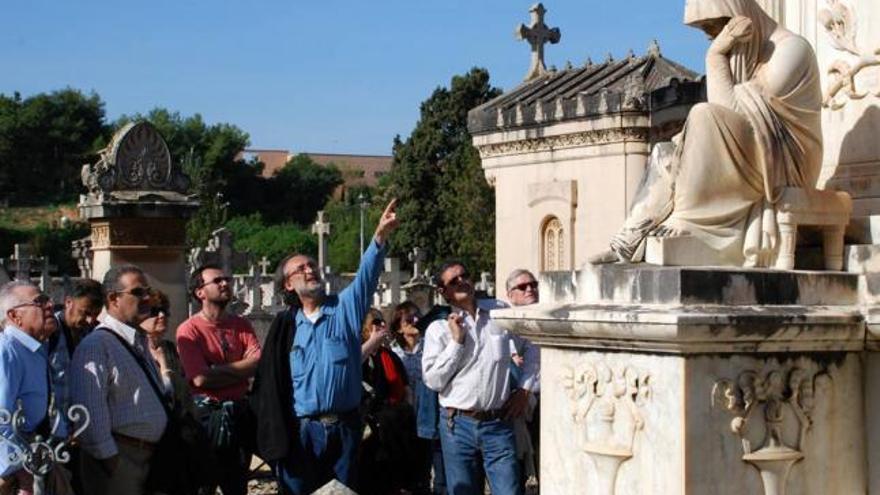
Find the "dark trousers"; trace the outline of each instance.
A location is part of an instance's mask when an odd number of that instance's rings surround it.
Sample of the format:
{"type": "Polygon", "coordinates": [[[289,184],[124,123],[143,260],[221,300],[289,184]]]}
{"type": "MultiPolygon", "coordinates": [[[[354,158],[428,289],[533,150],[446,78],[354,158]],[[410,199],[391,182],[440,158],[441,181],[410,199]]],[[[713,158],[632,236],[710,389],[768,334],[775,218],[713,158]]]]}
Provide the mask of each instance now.
{"type": "Polygon", "coordinates": [[[335,478],[348,487],[353,487],[356,480],[356,457],[362,434],[362,423],[356,415],[334,422],[323,422],[316,419],[298,418],[298,434],[292,443],[288,457],[274,466],[275,473],[280,487],[285,495],[308,495],[335,478]]]}
{"type": "Polygon", "coordinates": [[[213,495],[219,487],[223,495],[247,495],[247,482],[252,454],[252,448],[248,444],[255,434],[253,421],[245,401],[234,401],[222,402],[203,401],[198,403],[199,415],[202,423],[209,435],[214,446],[213,451],[216,460],[217,486],[205,486],[199,491],[200,495],[213,495]]]}

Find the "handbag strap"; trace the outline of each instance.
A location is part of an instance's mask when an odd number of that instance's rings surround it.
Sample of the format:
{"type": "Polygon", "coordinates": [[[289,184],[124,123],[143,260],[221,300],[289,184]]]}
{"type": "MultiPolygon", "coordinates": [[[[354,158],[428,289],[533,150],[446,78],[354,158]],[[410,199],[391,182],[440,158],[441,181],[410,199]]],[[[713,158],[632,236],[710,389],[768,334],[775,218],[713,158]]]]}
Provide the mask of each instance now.
{"type": "Polygon", "coordinates": [[[168,417],[172,418],[172,409],[168,403],[166,394],[162,393],[161,389],[154,379],[148,368],[148,364],[145,360],[122,336],[108,328],[101,327],[96,330],[102,330],[114,336],[120,343],[130,354],[142,370],[168,417]]]}

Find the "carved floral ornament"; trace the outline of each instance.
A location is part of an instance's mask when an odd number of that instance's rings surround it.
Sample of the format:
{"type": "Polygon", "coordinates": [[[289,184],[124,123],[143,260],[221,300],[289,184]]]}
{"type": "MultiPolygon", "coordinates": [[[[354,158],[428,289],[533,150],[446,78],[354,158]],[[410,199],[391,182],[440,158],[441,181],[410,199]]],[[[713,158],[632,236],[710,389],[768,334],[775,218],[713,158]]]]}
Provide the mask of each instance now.
{"type": "Polygon", "coordinates": [[[712,391],[712,407],[721,407],[734,415],[729,428],[741,440],[743,453],[742,459],[759,469],[765,495],[783,495],[791,467],[804,457],[803,448],[806,437],[812,425],[811,415],[814,405],[816,378],[824,375],[796,366],[786,368],[767,370],[760,372],[752,370],[742,371],[735,380],[723,379],[716,382],[712,391]],[[754,421],[756,416],[763,416],[764,428],[764,438],[761,446],[755,450],[748,436],[750,423],[754,421]],[[798,433],[792,445],[786,445],[783,436],[783,427],[786,417],[797,421],[798,433]]]}
{"type": "Polygon", "coordinates": [[[640,408],[651,399],[650,375],[631,366],[611,366],[603,362],[592,363],[588,362],[563,371],[562,383],[572,404],[572,419],[577,424],[583,424],[586,438],[582,448],[594,462],[598,479],[597,494],[611,495],[615,494],[617,474],[621,464],[632,457],[637,432],[646,427],[640,408]]]}
{"type": "Polygon", "coordinates": [[[857,89],[856,78],[861,71],[871,66],[880,66],[880,48],[866,51],[859,47],[856,40],[857,30],[857,21],[855,11],[841,0],[826,0],[827,8],[819,11],[819,20],[830,39],[832,46],[837,50],[851,54],[849,61],[842,58],[834,61],[828,69],[829,81],[823,100],[823,105],[833,110],[842,108],[849,99],[856,100],[862,99],[870,93],[880,97],[880,86],[872,91],[861,91],[857,89]]]}
{"type": "Polygon", "coordinates": [[[628,141],[636,141],[647,142],[649,138],[649,129],[641,127],[633,127],[629,128],[615,128],[587,131],[577,133],[508,142],[478,146],[479,153],[482,159],[495,157],[557,150],[561,149],[610,144],[628,141]]]}

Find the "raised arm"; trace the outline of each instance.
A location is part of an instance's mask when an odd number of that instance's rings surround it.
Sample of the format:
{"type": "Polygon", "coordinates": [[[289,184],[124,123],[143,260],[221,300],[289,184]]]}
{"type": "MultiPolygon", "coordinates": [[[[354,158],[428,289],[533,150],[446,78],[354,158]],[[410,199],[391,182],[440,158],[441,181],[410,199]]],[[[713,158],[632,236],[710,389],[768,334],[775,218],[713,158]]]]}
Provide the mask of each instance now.
{"type": "Polygon", "coordinates": [[[717,104],[736,111],[736,99],[734,93],[735,82],[730,65],[730,54],[736,45],[745,42],[752,33],[752,21],[748,18],[739,16],[731,19],[714,40],[708,50],[706,57],[706,73],[707,99],[709,103],[717,104]]]}
{"type": "Polygon", "coordinates": [[[465,353],[465,345],[452,337],[452,333],[449,329],[447,321],[438,320],[431,323],[426,333],[422,362],[423,380],[426,386],[434,391],[439,392],[445,388],[459,370],[459,364],[465,353]]]}

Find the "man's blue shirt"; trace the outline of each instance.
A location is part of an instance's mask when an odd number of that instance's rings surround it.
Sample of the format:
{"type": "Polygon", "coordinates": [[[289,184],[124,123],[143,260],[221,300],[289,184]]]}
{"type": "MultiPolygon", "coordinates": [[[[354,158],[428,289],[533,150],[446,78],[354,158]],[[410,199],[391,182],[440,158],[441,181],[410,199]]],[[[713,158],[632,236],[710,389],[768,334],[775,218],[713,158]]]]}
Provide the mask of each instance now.
{"type": "MultiPolygon", "coordinates": [[[[0,395],[0,408],[14,413],[18,399],[22,401],[25,423],[23,428],[24,432],[33,432],[44,419],[47,411],[49,390],[48,363],[45,346],[15,326],[7,325],[0,335],[0,395]]],[[[5,441],[0,446],[0,476],[5,476],[20,469],[20,463],[10,463],[7,455],[13,451],[5,441]]],[[[13,438],[11,426],[0,426],[0,434],[7,438],[13,438]]]]}
{"type": "Polygon", "coordinates": [[[328,296],[322,303],[319,317],[314,324],[298,309],[295,319],[296,332],[290,357],[295,416],[299,417],[327,413],[341,413],[353,410],[359,406],[361,397],[361,328],[383,267],[384,249],[373,240],[364,254],[356,276],[352,283],[337,296],[328,296]]]}

